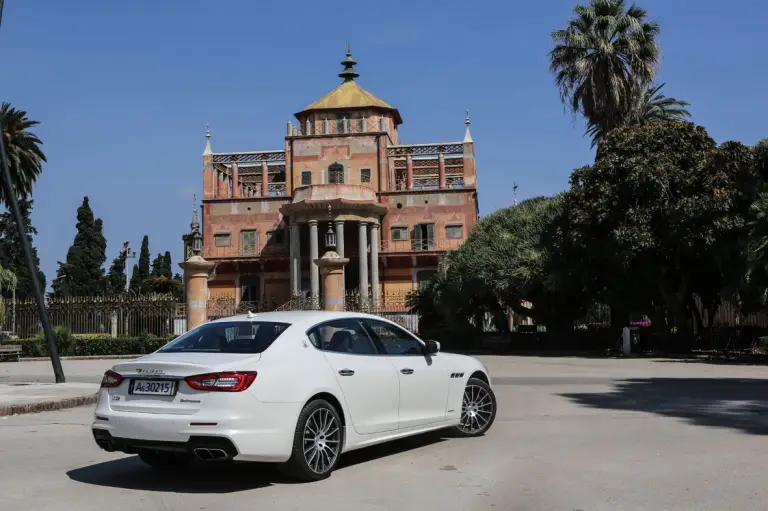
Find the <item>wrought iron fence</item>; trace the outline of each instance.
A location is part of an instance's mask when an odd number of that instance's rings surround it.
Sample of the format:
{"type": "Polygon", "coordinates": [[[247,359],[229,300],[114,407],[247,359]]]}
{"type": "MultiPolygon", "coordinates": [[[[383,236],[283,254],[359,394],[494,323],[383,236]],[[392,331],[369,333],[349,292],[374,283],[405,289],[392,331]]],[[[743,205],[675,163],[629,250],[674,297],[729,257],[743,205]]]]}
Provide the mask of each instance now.
{"type": "MultiPolygon", "coordinates": [[[[53,326],[64,326],[74,334],[97,334],[113,336],[137,336],[143,334],[166,336],[173,334],[176,330],[175,326],[182,311],[173,297],[166,295],[116,295],[112,296],[47,298],[46,308],[53,326]]],[[[21,337],[34,337],[43,333],[39,320],[39,310],[35,301],[31,300],[8,305],[3,321],[3,330],[12,331],[21,337]]]]}

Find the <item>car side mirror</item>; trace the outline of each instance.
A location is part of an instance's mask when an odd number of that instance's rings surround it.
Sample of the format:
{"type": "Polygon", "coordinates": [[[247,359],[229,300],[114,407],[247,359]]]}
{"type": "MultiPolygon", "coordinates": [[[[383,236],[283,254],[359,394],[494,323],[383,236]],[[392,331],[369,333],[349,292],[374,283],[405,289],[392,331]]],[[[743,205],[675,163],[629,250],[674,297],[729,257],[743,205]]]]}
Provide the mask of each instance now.
{"type": "Polygon", "coordinates": [[[440,350],[440,343],[436,341],[432,340],[426,340],[425,343],[425,353],[426,355],[430,355],[438,353],[440,350]]]}

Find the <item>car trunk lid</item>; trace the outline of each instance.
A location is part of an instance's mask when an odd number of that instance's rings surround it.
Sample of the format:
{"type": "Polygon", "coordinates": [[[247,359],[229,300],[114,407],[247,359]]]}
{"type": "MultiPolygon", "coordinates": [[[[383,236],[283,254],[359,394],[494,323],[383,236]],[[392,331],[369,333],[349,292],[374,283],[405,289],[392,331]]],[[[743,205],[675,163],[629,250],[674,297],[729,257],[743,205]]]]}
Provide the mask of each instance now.
{"type": "Polygon", "coordinates": [[[155,353],[139,359],[115,365],[112,370],[123,376],[124,380],[118,387],[108,389],[111,409],[118,411],[127,411],[143,413],[157,413],[187,415],[194,414],[202,408],[210,392],[196,390],[189,387],[183,379],[189,376],[231,370],[242,370],[246,363],[250,366],[260,359],[261,354],[216,353],[155,353]]]}

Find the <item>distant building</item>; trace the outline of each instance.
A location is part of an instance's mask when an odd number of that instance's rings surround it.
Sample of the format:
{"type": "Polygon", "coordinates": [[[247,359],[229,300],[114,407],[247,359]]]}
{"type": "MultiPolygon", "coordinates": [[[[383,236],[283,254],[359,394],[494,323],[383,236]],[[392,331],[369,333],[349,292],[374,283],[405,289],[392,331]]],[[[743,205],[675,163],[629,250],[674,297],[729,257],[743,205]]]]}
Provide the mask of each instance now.
{"type": "MultiPolygon", "coordinates": [[[[398,143],[398,128],[403,121],[397,109],[357,85],[355,63],[348,50],[340,76],[344,81],[334,90],[295,114],[298,124],[288,123],[284,149],[216,154],[211,148],[210,131],[203,156],[202,232],[204,258],[217,264],[209,282],[209,298],[232,296],[239,302],[255,302],[280,305],[294,296],[320,296],[322,279],[313,260],[325,253],[324,240],[330,225],[337,235],[337,252],[351,260],[345,269],[345,292],[357,293],[375,302],[385,294],[402,295],[427,283],[434,275],[441,257],[464,242],[478,218],[474,148],[467,115],[464,141],[406,145],[398,143]]],[[[183,236],[187,252],[192,237],[183,236]]]]}

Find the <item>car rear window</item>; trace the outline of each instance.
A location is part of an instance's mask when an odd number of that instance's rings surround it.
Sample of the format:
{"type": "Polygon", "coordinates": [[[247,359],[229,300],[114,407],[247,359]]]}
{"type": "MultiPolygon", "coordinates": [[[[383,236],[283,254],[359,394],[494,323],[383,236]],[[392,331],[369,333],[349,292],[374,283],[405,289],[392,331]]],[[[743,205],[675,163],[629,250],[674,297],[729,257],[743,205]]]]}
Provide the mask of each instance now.
{"type": "Polygon", "coordinates": [[[256,354],[266,350],[290,325],[286,323],[268,322],[241,322],[215,322],[206,324],[181,336],[158,351],[163,353],[178,352],[190,353],[195,352],[256,354]]]}

